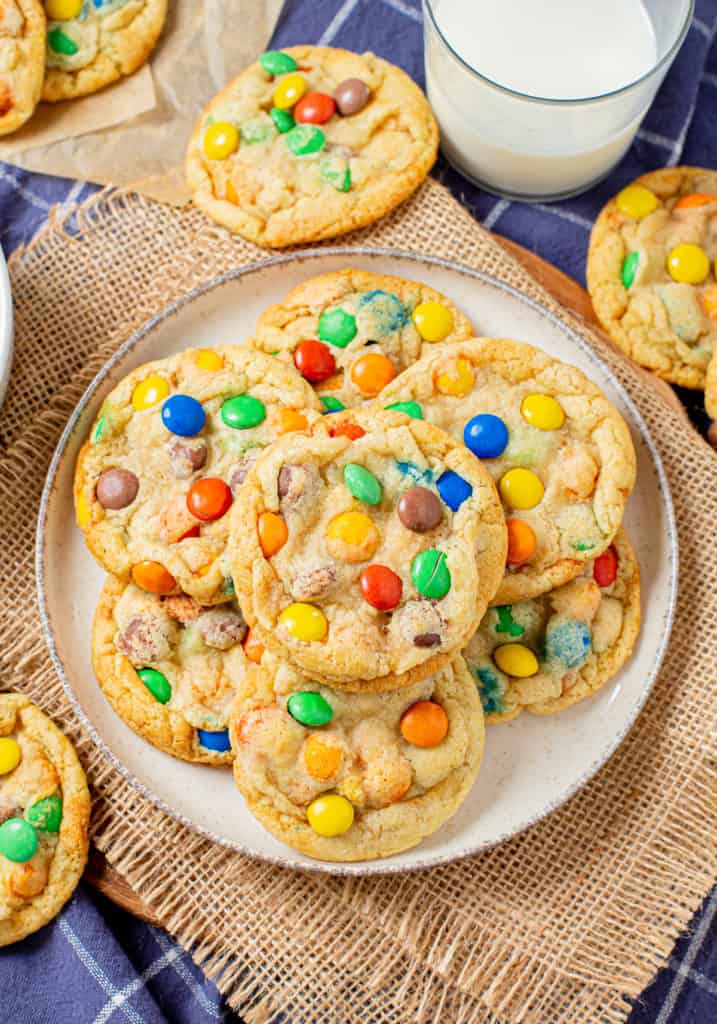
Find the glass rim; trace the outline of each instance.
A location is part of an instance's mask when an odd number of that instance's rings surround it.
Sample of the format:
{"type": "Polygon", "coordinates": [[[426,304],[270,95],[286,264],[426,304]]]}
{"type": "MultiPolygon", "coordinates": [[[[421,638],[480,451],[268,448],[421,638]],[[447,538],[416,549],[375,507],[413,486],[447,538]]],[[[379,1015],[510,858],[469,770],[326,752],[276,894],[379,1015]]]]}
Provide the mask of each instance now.
{"type": "Polygon", "coordinates": [[[696,0],[689,0],[684,21],[673,43],[656,63],[644,74],[619,88],[595,95],[583,97],[571,98],[541,97],[513,89],[496,81],[481,73],[464,59],[447,39],[437,22],[431,0],[423,0],[423,9],[427,11],[432,27],[445,47],[451,54],[470,74],[498,91],[528,102],[559,106],[583,105],[598,102],[628,92],[646,81],[662,68],[670,63],[683,43],[693,19],[696,0]]]}

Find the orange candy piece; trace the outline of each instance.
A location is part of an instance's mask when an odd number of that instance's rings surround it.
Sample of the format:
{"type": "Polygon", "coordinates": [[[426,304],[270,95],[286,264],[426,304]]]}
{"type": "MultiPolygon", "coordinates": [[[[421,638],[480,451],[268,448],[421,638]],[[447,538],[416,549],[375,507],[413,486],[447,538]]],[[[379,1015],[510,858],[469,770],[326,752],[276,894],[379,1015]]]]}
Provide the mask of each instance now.
{"type": "Polygon", "coordinates": [[[357,424],[352,422],[347,422],[328,430],[331,437],[343,436],[355,441],[366,434],[365,430],[357,424]]]}
{"type": "Polygon", "coordinates": [[[260,544],[265,557],[269,558],[276,554],[284,545],[288,538],[288,531],[285,521],[280,515],[270,512],[264,512],[258,517],[257,530],[260,544]]]}
{"type": "Polygon", "coordinates": [[[400,727],[403,738],[407,743],[420,748],[430,748],[438,746],[445,738],[448,732],[449,724],[447,715],[443,707],[433,701],[426,700],[414,703],[404,713],[401,718],[400,727]]]}
{"type": "Polygon", "coordinates": [[[703,309],[706,315],[715,322],[717,322],[717,285],[712,285],[704,290],[701,297],[703,309]]]}
{"type": "Polygon", "coordinates": [[[341,748],[325,743],[320,737],[311,734],[304,743],[303,756],[304,764],[308,773],[314,778],[321,781],[325,781],[334,776],[340,767],[343,757],[341,748]]]}
{"type": "Polygon", "coordinates": [[[692,193],[680,198],[675,205],[675,209],[683,209],[699,207],[717,201],[717,195],[709,193],[692,193]]]}
{"type": "Polygon", "coordinates": [[[187,494],[186,502],[189,512],[195,517],[205,522],[210,522],[222,517],[228,510],[232,503],[232,494],[230,489],[224,481],[215,477],[206,477],[194,483],[187,494]]]}
{"type": "Polygon", "coordinates": [[[159,595],[165,595],[170,593],[176,588],[176,582],[174,578],[162,564],[154,561],[146,560],[138,563],[132,567],[131,573],[134,583],[143,590],[159,595]]]}
{"type": "Polygon", "coordinates": [[[248,660],[256,664],[261,662],[265,650],[264,646],[257,638],[250,627],[245,637],[243,644],[244,653],[248,660]]]}
{"type": "Polygon", "coordinates": [[[279,431],[281,434],[306,429],[308,425],[306,418],[304,415],[294,410],[286,408],[279,411],[279,431]]]}
{"type": "Polygon", "coordinates": [[[537,544],[535,534],[531,526],[522,520],[508,518],[506,522],[508,533],[508,547],[507,564],[512,565],[520,565],[530,560],[535,552],[537,544]]]}
{"type": "Polygon", "coordinates": [[[360,392],[364,395],[372,397],[377,395],[388,383],[396,377],[397,371],[390,359],[381,353],[368,352],[357,359],[351,369],[351,379],[360,392]]]}

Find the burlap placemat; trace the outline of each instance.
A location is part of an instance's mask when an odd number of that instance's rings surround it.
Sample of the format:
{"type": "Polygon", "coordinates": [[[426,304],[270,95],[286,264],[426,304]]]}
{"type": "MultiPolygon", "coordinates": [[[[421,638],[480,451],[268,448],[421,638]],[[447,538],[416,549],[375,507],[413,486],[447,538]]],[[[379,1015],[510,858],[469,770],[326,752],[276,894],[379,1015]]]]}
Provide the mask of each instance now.
{"type": "Polygon", "coordinates": [[[666,663],[647,707],[612,761],[567,806],[527,833],[482,856],[420,874],[349,880],[289,872],[243,858],[199,838],[149,805],[106,764],[75,718],[48,659],[36,610],[33,567],[35,517],[43,481],[57,437],[85,385],[127,334],[180,294],[229,268],[267,255],[210,224],[198,212],[173,210],[134,196],[103,196],[56,218],[32,245],[10,259],[16,310],[16,365],[0,423],[0,545],[5,563],[0,585],[0,663],[2,686],[25,690],[62,724],[77,744],[94,792],[93,832],[96,843],[217,981],[249,1024],[263,1024],[284,1011],[287,1021],[399,1024],[411,1019],[456,1022],[615,1022],[625,1019],[629,1006],[664,960],[717,875],[717,795],[715,763],[717,656],[716,586],[717,458],[632,366],[557,306],[436,182],[428,182],[412,200],[379,225],[350,238],[357,243],[393,246],[459,260],[502,278],[553,309],[597,347],[635,400],[658,440],[675,499],[680,537],[683,586],[666,663]]]}

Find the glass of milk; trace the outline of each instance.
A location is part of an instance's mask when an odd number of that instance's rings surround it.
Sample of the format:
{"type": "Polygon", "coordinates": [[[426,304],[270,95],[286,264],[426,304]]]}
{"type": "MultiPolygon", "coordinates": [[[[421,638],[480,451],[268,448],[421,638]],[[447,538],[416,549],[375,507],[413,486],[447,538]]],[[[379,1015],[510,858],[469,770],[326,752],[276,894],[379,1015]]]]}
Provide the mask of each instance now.
{"type": "Polygon", "coordinates": [[[443,154],[464,176],[485,189],[512,198],[539,201],[560,199],[584,191],[606,175],[625,153],[688,30],[695,0],[423,0],[427,93],[440,127],[443,154]]]}

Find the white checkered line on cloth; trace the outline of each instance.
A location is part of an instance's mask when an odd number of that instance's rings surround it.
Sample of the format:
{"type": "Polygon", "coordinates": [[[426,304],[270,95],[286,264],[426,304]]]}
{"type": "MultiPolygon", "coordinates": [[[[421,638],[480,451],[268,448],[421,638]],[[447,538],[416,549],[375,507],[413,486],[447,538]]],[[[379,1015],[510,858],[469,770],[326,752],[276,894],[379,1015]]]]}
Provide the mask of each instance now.
{"type": "Polygon", "coordinates": [[[681,969],[677,973],[657,1018],[654,1024],[667,1024],[675,1007],[678,998],[689,976],[690,971],[704,941],[709,932],[711,924],[717,912],[717,891],[715,889],[705,908],[703,916],[693,934],[681,965],[681,969]]]}
{"type": "MultiPolygon", "coordinates": [[[[197,1002],[210,1017],[217,1020],[225,1020],[225,1015],[222,1010],[209,999],[201,986],[192,975],[183,961],[188,955],[182,951],[183,955],[178,959],[174,959],[171,963],[172,968],[191,992],[197,1002]]],[[[161,949],[166,952],[175,947],[168,937],[161,931],[153,929],[155,938],[161,949]]]]}
{"type": "MultiPolygon", "coordinates": [[[[92,955],[86,948],[71,927],[63,915],[58,918],[58,927],[90,974],[107,995],[114,999],[119,995],[120,991],[112,982],[92,955]]],[[[133,1009],[124,1003],[117,1007],[132,1024],[144,1024],[143,1018],[133,1009]]]]}
{"type": "Polygon", "coordinates": [[[93,1024],[106,1024],[118,1009],[123,1010],[129,999],[143,988],[149,980],[169,966],[183,954],[179,947],[172,947],[128,984],[115,992],[94,1019],[93,1024]]]}

